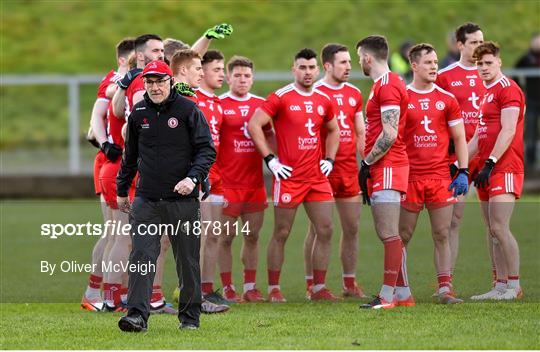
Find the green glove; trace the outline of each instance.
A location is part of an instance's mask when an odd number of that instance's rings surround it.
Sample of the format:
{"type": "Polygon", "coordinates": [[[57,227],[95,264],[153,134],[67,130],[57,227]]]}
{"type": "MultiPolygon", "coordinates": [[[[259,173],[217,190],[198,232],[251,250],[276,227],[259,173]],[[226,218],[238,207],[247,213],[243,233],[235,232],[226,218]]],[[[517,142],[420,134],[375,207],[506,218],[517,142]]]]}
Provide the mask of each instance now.
{"type": "Polygon", "coordinates": [[[204,34],[206,38],[211,39],[222,39],[226,36],[227,36],[231,35],[233,31],[233,27],[229,24],[224,23],[214,26],[214,27],[207,30],[204,34]]]}
{"type": "Polygon", "coordinates": [[[180,82],[175,85],[175,89],[176,89],[178,93],[184,96],[195,96],[195,91],[186,83],[185,83],[180,82]]]}

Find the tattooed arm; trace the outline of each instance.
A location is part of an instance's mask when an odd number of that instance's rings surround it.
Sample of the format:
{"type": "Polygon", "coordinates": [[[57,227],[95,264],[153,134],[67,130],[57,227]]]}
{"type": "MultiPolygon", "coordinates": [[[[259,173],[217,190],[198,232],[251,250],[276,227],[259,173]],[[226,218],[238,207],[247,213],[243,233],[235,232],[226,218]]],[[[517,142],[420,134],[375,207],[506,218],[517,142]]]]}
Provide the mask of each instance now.
{"type": "Polygon", "coordinates": [[[365,159],[366,163],[372,165],[385,155],[390,149],[394,143],[397,138],[398,132],[398,126],[400,114],[400,110],[397,108],[393,108],[382,112],[381,116],[382,124],[382,131],[378,137],[372,149],[365,159]]]}

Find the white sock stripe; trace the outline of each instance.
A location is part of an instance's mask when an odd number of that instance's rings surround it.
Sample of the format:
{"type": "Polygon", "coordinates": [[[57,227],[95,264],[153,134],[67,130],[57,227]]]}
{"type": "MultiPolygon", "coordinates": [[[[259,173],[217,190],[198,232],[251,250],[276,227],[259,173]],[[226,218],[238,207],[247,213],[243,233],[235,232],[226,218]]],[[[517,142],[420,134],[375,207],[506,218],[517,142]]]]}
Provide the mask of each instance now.
{"type": "Polygon", "coordinates": [[[406,261],[407,263],[407,254],[406,249],[404,246],[402,249],[402,273],[403,279],[405,286],[409,286],[408,279],[407,266],[406,261]]]}

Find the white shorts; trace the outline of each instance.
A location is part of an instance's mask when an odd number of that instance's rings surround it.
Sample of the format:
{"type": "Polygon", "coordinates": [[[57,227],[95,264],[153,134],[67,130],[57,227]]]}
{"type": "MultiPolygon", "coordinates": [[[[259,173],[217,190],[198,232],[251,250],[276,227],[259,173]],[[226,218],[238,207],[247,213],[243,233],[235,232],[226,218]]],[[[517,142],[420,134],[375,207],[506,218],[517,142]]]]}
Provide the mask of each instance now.
{"type": "Polygon", "coordinates": [[[395,203],[400,204],[401,197],[401,193],[397,191],[389,189],[387,189],[383,190],[377,191],[372,194],[370,199],[372,204],[385,203],[395,203]]]}

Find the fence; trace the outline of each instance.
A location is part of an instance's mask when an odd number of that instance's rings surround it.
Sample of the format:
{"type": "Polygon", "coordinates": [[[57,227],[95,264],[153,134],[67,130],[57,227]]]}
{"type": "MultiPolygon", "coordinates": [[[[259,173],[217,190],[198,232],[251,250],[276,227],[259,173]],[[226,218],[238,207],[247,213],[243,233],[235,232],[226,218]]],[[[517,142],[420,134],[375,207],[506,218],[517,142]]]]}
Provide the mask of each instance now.
{"type": "MultiPolygon", "coordinates": [[[[68,87],[68,109],[69,113],[68,126],[69,135],[68,146],[68,169],[70,174],[75,175],[81,174],[81,155],[79,127],[80,127],[80,86],[84,84],[98,84],[103,76],[91,75],[2,75],[0,78],[0,86],[61,85],[68,87]]],[[[256,77],[256,81],[261,82],[288,81],[292,79],[290,72],[284,71],[267,71],[265,72],[257,72],[256,77]]],[[[517,78],[519,82],[524,85],[525,77],[540,77],[540,70],[534,69],[510,69],[503,71],[506,75],[517,78]]],[[[352,72],[350,80],[363,80],[368,78],[357,72],[352,72]]]]}

